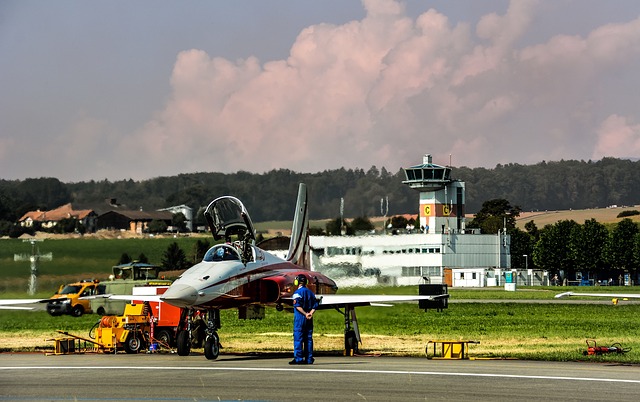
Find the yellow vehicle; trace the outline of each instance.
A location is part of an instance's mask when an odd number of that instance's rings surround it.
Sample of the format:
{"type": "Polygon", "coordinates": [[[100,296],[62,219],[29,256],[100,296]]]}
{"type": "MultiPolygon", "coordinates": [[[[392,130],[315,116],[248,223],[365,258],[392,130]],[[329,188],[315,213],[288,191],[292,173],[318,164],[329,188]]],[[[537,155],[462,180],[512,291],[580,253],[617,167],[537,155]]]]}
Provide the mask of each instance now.
{"type": "MultiPolygon", "coordinates": [[[[126,304],[123,316],[103,316],[95,329],[95,339],[96,349],[108,353],[124,349],[126,353],[137,353],[148,346],[150,338],[150,329],[149,316],[144,304],[126,304]]],[[[94,334],[90,333],[91,338],[94,334]]]]}
{"type": "Polygon", "coordinates": [[[47,310],[50,315],[57,316],[67,314],[77,317],[86,314],[95,312],[101,315],[110,314],[122,314],[126,303],[124,300],[115,300],[104,298],[81,299],[85,297],[106,294],[131,294],[133,288],[137,286],[148,286],[169,285],[172,281],[159,278],[160,267],[154,265],[135,262],[114,266],[110,281],[101,282],[97,280],[85,280],[61,286],[58,292],[51,297],[47,305],[47,310]]]}
{"type": "Polygon", "coordinates": [[[68,314],[78,318],[83,314],[92,312],[89,299],[80,299],[83,297],[104,294],[105,286],[100,284],[98,280],[84,280],[82,281],[60,286],[58,292],[52,296],[47,304],[47,312],[53,316],[58,316],[64,314],[68,314]]]}

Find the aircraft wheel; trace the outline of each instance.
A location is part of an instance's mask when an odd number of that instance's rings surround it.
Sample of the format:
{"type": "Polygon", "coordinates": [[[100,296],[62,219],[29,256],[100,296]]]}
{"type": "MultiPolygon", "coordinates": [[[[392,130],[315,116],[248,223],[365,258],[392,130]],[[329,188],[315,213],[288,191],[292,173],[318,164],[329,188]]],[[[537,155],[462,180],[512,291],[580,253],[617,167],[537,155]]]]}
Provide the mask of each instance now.
{"type": "Polygon", "coordinates": [[[355,331],[351,330],[345,333],[345,355],[350,356],[352,356],[358,352],[358,343],[355,331]]]}
{"type": "Polygon", "coordinates": [[[189,356],[191,348],[190,341],[190,335],[188,331],[182,330],[178,332],[177,339],[177,351],[178,355],[183,356],[189,356]]]}
{"type": "Polygon", "coordinates": [[[124,348],[125,352],[129,354],[133,354],[137,353],[141,350],[143,342],[139,334],[136,334],[132,332],[128,334],[128,335],[124,344],[124,348]]]}
{"type": "Polygon", "coordinates": [[[158,331],[156,338],[162,345],[166,347],[170,347],[173,346],[173,337],[172,332],[166,329],[161,329],[163,330],[158,331]]]}
{"type": "Polygon", "coordinates": [[[71,311],[71,315],[74,317],[79,317],[83,315],[84,311],[84,309],[82,305],[78,304],[79,305],[74,306],[71,311]]]}
{"type": "Polygon", "coordinates": [[[208,336],[205,342],[204,351],[205,355],[208,360],[216,360],[219,355],[220,348],[219,343],[219,337],[217,333],[214,333],[210,336],[208,336]]]}

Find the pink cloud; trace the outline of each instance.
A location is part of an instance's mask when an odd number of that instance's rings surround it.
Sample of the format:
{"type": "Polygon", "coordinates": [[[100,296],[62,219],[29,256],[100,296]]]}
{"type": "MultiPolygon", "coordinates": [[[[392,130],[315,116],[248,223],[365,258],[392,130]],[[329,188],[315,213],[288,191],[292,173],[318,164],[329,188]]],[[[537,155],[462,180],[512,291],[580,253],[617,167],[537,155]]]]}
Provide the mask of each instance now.
{"type": "Polygon", "coordinates": [[[597,131],[597,142],[593,154],[593,158],[598,159],[605,157],[616,157],[625,158],[632,157],[637,158],[640,153],[640,124],[634,124],[632,120],[622,116],[616,115],[612,115],[603,121],[597,131]]]}
{"type": "Polygon", "coordinates": [[[232,62],[194,49],[179,53],[171,76],[172,93],[164,108],[140,130],[122,143],[121,152],[159,162],[171,157],[180,171],[263,171],[279,167],[302,171],[319,171],[330,168],[384,166],[391,170],[420,161],[422,153],[449,155],[472,167],[517,161],[533,163],[554,157],[565,159],[600,152],[608,132],[588,126],[601,112],[592,100],[599,97],[598,88],[590,84],[618,62],[630,62],[640,54],[639,20],[598,28],[586,37],[559,35],[541,43],[519,49],[517,42],[533,27],[537,1],[513,1],[503,15],[495,13],[482,17],[475,27],[466,22],[452,25],[447,17],[432,8],[414,19],[407,17],[401,4],[390,0],[370,0],[363,3],[367,13],[363,19],[338,25],[318,24],[303,29],[291,45],[289,58],[262,63],[253,57],[232,62]]]}

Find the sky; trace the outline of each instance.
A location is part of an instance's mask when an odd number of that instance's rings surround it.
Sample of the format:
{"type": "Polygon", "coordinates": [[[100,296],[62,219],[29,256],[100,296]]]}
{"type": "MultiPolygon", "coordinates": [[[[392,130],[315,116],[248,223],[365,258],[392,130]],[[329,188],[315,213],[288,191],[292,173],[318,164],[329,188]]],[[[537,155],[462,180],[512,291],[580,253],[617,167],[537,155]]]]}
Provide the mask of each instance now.
{"type": "Polygon", "coordinates": [[[542,161],[640,158],[640,2],[636,0],[342,0],[128,1],[56,0],[1,0],[0,5],[0,179],[54,177],[66,182],[133,179],[138,180],[196,172],[267,172],[277,168],[309,173],[342,168],[385,168],[391,172],[422,163],[423,155],[432,154],[434,164],[492,168],[501,163],[535,164],[542,161]]]}

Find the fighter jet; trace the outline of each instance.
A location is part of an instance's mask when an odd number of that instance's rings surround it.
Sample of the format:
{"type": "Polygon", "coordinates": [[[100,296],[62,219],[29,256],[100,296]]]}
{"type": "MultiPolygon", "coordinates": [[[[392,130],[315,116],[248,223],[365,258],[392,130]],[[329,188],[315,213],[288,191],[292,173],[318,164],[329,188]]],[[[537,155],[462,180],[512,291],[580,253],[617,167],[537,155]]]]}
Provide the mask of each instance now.
{"type": "Polygon", "coordinates": [[[336,309],[345,316],[345,352],[353,355],[361,341],[354,307],[401,301],[446,299],[448,294],[430,296],[344,295],[337,294],[338,288],[333,280],[319,272],[310,270],[309,257],[307,189],[302,182],[299,188],[289,247],[286,258],[281,258],[256,246],[255,230],[247,210],[240,200],[232,196],[225,196],[214,199],[205,210],[204,215],[215,241],[225,240],[208,250],[202,261],[184,272],[159,299],[164,302],[180,307],[186,312],[177,336],[178,355],[188,355],[190,351],[189,325],[191,316],[197,311],[206,313],[207,321],[204,346],[205,356],[209,359],[217,359],[220,349],[217,331],[220,327],[220,309],[238,308],[244,314],[263,314],[264,306],[274,306],[278,311],[292,305],[292,295],[295,290],[294,280],[300,273],[308,278],[308,286],[317,296],[320,309],[336,309]]]}

